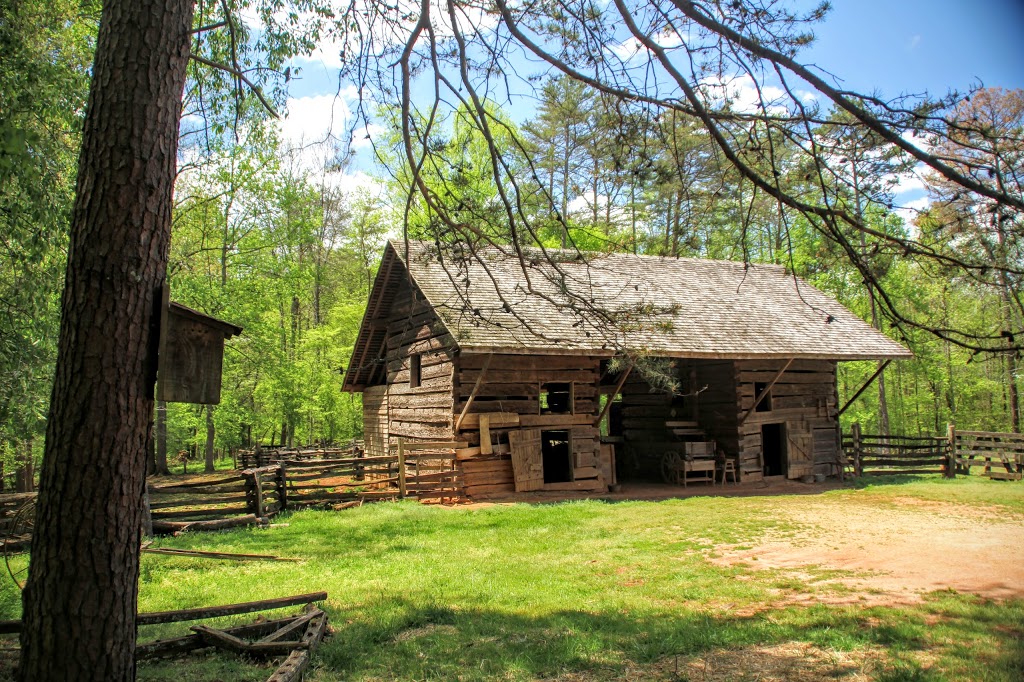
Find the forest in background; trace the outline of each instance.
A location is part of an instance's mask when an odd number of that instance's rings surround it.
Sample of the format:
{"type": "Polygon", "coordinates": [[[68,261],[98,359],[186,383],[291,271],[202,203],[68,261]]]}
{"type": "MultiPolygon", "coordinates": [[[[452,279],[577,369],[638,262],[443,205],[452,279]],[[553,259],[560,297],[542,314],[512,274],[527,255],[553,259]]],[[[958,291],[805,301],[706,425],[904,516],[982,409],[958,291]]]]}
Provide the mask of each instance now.
{"type": "MultiPolygon", "coordinates": [[[[196,61],[190,68],[168,274],[174,300],[246,328],[225,350],[223,402],[215,407],[168,404],[165,421],[167,458],[183,450],[199,454],[250,444],[344,442],[362,435],[359,397],[340,392],[341,381],[385,239],[400,237],[406,224],[411,237],[434,237],[440,228],[433,207],[409,198],[411,180],[397,133],[379,143],[382,192],[345,193],[338,189],[346,150],[336,150],[320,168],[311,167],[302,151],[283,146],[265,109],[251,97],[241,104],[223,83],[224,73],[196,61]]],[[[552,77],[542,87],[536,116],[518,125],[496,104],[490,105],[507,163],[522,177],[518,202],[532,212],[539,242],[549,246],[776,263],[786,266],[914,350],[915,360],[896,362],[885,373],[884,396],[873,386],[844,416],[844,424],[859,420],[867,430],[909,434],[942,432],[948,420],[963,428],[1014,429],[1016,355],[975,351],[922,328],[894,324],[876,309],[867,283],[841,250],[746,181],[723,159],[695,119],[681,115],[634,118],[580,83],[552,77]]],[[[31,463],[40,456],[51,384],[81,120],[85,105],[99,2],[26,2],[0,20],[7,55],[0,69],[0,313],[0,449],[6,477],[31,475],[31,463]]],[[[841,155],[849,172],[833,193],[882,235],[910,234],[952,254],[972,249],[983,258],[1020,258],[999,250],[1001,222],[964,206],[971,198],[928,176],[933,207],[907,225],[900,216],[861,196],[883,197],[909,160],[882,154],[872,136],[845,137],[838,126],[833,148],[822,153],[841,155]]],[[[931,329],[969,329],[985,336],[1020,327],[1012,284],[1000,290],[982,286],[958,270],[929,267],[862,233],[850,235],[855,247],[873,255],[875,281],[931,329]]],[[[458,219],[491,240],[501,242],[499,189],[490,174],[490,143],[456,111],[445,134],[431,142],[442,163],[423,169],[422,177],[458,219]]],[[[990,118],[1003,134],[1022,139],[1024,93],[982,90],[959,113],[966,119],[990,118]]],[[[850,396],[875,370],[874,362],[841,364],[840,399],[850,396]]],[[[812,181],[794,154],[793,164],[781,166],[781,181],[793,188],[812,181]]],[[[752,130],[751,145],[772,144],[782,157],[789,140],[760,137],[752,130]]],[[[282,41],[274,53],[281,59],[303,47],[282,41]]],[[[283,93],[267,82],[268,97],[279,106],[283,93]]],[[[385,122],[397,112],[381,110],[385,122]]],[[[213,54],[228,46],[207,45],[213,54]]]]}

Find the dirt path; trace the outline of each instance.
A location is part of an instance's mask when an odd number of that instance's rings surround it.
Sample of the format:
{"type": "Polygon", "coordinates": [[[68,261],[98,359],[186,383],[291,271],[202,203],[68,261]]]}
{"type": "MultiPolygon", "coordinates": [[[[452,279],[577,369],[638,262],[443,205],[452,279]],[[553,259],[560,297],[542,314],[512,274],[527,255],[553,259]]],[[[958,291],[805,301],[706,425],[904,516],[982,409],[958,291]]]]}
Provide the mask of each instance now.
{"type": "Polygon", "coordinates": [[[852,500],[843,504],[803,499],[795,500],[781,512],[801,528],[797,533],[764,537],[755,548],[717,548],[711,561],[721,565],[744,564],[756,568],[789,570],[798,575],[807,575],[807,569],[813,567],[854,572],[834,580],[858,591],[854,596],[836,599],[862,602],[889,603],[918,601],[924,592],[948,589],[999,599],[1024,597],[1024,516],[940,502],[930,502],[909,498],[889,498],[880,505],[877,499],[852,500]]]}

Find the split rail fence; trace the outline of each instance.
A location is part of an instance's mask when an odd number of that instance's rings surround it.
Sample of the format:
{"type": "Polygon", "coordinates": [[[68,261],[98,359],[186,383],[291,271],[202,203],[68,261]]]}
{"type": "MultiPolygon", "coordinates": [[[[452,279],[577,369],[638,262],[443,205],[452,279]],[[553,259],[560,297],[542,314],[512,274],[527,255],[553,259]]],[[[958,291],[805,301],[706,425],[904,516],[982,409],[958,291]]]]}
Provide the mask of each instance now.
{"type": "Polygon", "coordinates": [[[863,433],[859,423],[854,423],[850,433],[843,436],[844,463],[857,476],[940,473],[948,477],[971,474],[972,468],[982,468],[981,475],[1001,480],[1021,480],[1024,475],[1024,435],[1008,433],[973,431],[959,431],[949,424],[946,436],[886,436],[863,433]]]}
{"type": "MultiPolygon", "coordinates": [[[[465,496],[462,475],[456,465],[455,448],[464,444],[455,442],[398,442],[390,447],[387,455],[367,457],[361,448],[280,451],[264,450],[261,456],[267,464],[200,481],[148,484],[147,490],[150,530],[158,533],[188,530],[211,530],[266,522],[280,511],[311,506],[338,507],[353,506],[372,501],[407,498],[457,501],[465,496]]],[[[18,541],[30,539],[30,530],[23,532],[11,526],[22,506],[34,502],[36,493],[0,495],[0,537],[19,535],[18,541]]]]}

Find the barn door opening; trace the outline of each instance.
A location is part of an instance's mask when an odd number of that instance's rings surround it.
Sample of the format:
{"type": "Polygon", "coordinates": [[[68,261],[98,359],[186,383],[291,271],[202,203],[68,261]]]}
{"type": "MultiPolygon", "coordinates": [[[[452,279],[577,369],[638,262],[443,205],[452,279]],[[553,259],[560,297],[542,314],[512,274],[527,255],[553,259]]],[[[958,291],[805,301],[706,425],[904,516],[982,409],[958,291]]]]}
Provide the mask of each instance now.
{"type": "Polygon", "coordinates": [[[762,440],[763,476],[780,476],[786,474],[788,464],[787,441],[785,424],[781,423],[762,424],[761,436],[762,440]]]}
{"type": "Polygon", "coordinates": [[[543,479],[545,484],[552,483],[571,482],[573,478],[573,468],[570,432],[567,430],[541,431],[541,447],[543,467],[543,479]]]}

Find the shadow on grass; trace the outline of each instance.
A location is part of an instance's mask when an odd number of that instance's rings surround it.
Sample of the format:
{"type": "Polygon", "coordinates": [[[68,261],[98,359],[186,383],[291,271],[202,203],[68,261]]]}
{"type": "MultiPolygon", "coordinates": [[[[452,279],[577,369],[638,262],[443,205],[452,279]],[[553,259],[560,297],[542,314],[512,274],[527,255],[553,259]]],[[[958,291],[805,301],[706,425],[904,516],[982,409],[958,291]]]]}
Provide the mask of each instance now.
{"type": "MultiPolygon", "coordinates": [[[[323,679],[393,679],[528,680],[573,675],[588,679],[621,679],[629,669],[648,669],[642,679],[688,679],[676,674],[675,663],[712,651],[804,641],[825,650],[847,652],[873,646],[877,658],[884,649],[887,679],[943,679],[924,675],[913,654],[934,648],[924,614],[909,615],[904,611],[825,607],[782,610],[748,616],[692,612],[651,614],[608,613],[562,610],[539,616],[478,608],[453,608],[437,603],[420,604],[394,596],[357,610],[336,610],[331,614],[336,634],[322,646],[317,658],[323,679]]],[[[989,656],[982,663],[986,679],[1018,680],[1024,669],[1024,653],[1017,629],[1005,626],[1006,615],[991,612],[995,605],[982,603],[966,607],[956,602],[961,614],[952,617],[950,627],[965,627],[970,631],[961,652],[967,678],[977,679],[978,651],[971,643],[976,636],[989,643],[989,656]],[[992,618],[1002,624],[993,628],[992,618]]]]}

